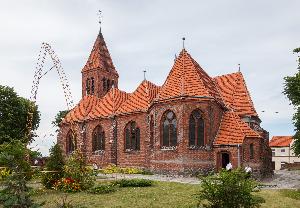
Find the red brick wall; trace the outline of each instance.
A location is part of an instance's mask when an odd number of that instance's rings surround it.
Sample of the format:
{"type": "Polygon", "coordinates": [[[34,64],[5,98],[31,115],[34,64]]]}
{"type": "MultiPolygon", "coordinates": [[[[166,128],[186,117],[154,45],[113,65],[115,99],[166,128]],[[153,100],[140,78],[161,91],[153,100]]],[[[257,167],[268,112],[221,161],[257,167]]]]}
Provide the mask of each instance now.
{"type": "Polygon", "coordinates": [[[134,114],[119,116],[117,119],[117,127],[118,131],[117,136],[117,141],[118,145],[117,150],[118,150],[117,155],[117,163],[119,166],[142,167],[148,168],[147,167],[147,165],[148,161],[146,160],[147,156],[147,151],[149,144],[149,130],[148,115],[145,113],[136,113],[138,114],[134,114]],[[135,121],[138,128],[140,128],[140,150],[136,150],[128,152],[125,151],[125,126],[131,121],[135,121]]]}
{"type": "Polygon", "coordinates": [[[182,100],[178,101],[173,101],[169,103],[157,104],[152,107],[150,111],[150,115],[153,115],[154,121],[154,145],[153,149],[149,151],[150,169],[157,171],[165,171],[194,172],[203,169],[212,169],[214,166],[214,155],[212,149],[212,142],[216,134],[220,124],[222,113],[222,111],[219,105],[208,100],[182,100]],[[175,113],[177,120],[177,150],[161,150],[161,140],[162,136],[161,127],[162,117],[167,110],[171,110],[175,113]],[[199,109],[202,113],[205,124],[205,146],[200,149],[189,149],[188,143],[189,137],[189,119],[191,112],[196,109],[199,109]]]}

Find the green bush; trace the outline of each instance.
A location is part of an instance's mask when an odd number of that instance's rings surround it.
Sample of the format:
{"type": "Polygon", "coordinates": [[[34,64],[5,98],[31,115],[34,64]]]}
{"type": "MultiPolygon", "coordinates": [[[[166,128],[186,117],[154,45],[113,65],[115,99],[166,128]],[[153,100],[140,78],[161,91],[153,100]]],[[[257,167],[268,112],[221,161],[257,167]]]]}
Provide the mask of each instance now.
{"type": "Polygon", "coordinates": [[[110,183],[108,184],[101,184],[94,187],[88,190],[89,193],[98,194],[104,194],[114,192],[116,191],[116,185],[110,183]]]}
{"type": "Polygon", "coordinates": [[[219,174],[202,178],[201,187],[202,188],[198,196],[199,202],[199,207],[214,208],[220,208],[218,207],[227,208],[251,208],[260,207],[260,203],[264,203],[264,199],[251,193],[258,191],[257,187],[257,183],[253,180],[248,178],[246,173],[242,170],[238,169],[231,171],[222,170],[219,174]]]}
{"type": "Polygon", "coordinates": [[[84,160],[82,153],[76,150],[68,159],[66,164],[64,167],[64,178],[69,178],[79,183],[81,191],[82,190],[86,190],[94,186],[95,180],[93,169],[87,166],[84,160]]]}
{"type": "Polygon", "coordinates": [[[55,183],[61,179],[63,175],[62,173],[44,173],[42,176],[41,182],[45,188],[50,189],[52,189],[53,188],[55,183]]]}
{"type": "Polygon", "coordinates": [[[55,144],[50,150],[50,155],[46,163],[46,167],[47,171],[57,171],[55,172],[48,172],[43,174],[42,177],[41,181],[45,188],[46,187],[47,189],[51,189],[55,183],[63,177],[63,172],[65,163],[62,151],[59,145],[57,144],[55,144]]]}
{"type": "Polygon", "coordinates": [[[153,181],[152,180],[142,179],[120,179],[122,180],[118,180],[114,182],[115,185],[119,185],[121,187],[146,187],[151,186],[153,185],[153,181]]]}

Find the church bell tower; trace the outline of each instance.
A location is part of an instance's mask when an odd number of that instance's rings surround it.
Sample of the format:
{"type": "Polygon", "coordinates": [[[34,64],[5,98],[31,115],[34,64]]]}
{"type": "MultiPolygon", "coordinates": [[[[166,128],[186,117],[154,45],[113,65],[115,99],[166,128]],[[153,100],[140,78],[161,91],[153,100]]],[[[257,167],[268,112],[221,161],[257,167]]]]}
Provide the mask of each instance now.
{"type": "Polygon", "coordinates": [[[82,70],[82,97],[89,95],[93,95],[101,98],[113,87],[118,88],[118,79],[119,75],[115,68],[103,37],[102,33],[101,28],[94,44],[93,48],[85,65],[82,70]]]}

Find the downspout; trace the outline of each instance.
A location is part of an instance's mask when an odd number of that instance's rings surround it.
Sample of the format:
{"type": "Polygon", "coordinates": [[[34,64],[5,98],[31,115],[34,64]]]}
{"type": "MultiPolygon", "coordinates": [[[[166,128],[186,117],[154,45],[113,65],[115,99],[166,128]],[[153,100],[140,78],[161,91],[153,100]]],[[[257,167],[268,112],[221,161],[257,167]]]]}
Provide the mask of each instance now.
{"type": "Polygon", "coordinates": [[[240,167],[240,162],[241,164],[240,157],[240,144],[237,144],[238,155],[237,153],[238,157],[238,167],[240,167]]]}
{"type": "Polygon", "coordinates": [[[117,167],[118,163],[118,144],[117,129],[117,121],[115,116],[114,115],[113,122],[113,126],[114,126],[113,130],[113,134],[115,146],[114,150],[115,148],[115,164],[117,167]]]}

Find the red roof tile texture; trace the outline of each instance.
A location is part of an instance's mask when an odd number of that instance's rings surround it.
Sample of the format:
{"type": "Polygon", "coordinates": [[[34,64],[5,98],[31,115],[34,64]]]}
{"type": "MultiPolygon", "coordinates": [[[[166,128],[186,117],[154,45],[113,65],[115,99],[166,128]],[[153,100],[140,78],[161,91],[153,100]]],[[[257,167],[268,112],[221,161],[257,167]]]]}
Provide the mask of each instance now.
{"type": "Polygon", "coordinates": [[[199,65],[186,51],[187,50],[183,49],[180,54],[178,58],[176,59],[174,64],[164,84],[157,97],[158,100],[162,99],[166,99],[170,98],[184,95],[189,96],[201,96],[215,98],[220,100],[220,96],[216,86],[212,79],[199,65]]]}
{"type": "Polygon", "coordinates": [[[123,102],[124,102],[129,98],[129,94],[120,90],[116,88],[111,88],[109,92],[100,100],[93,110],[89,115],[89,119],[93,119],[101,117],[109,117],[116,114],[117,111],[123,102]]]}
{"type": "Polygon", "coordinates": [[[86,119],[91,111],[96,107],[99,100],[96,96],[89,95],[84,97],[80,100],[80,101],[66,116],[62,122],[64,123],[68,123],[72,121],[74,122],[78,121],[82,121],[86,119]]]}
{"type": "Polygon", "coordinates": [[[255,109],[248,90],[247,89],[245,81],[241,72],[236,72],[238,73],[234,73],[216,77],[214,79],[217,84],[223,100],[228,107],[232,109],[241,116],[248,115],[254,116],[258,116],[258,115],[255,109]]]}
{"type": "Polygon", "coordinates": [[[152,101],[156,96],[159,91],[160,87],[157,86],[150,82],[146,80],[145,79],[131,95],[130,95],[129,99],[124,102],[120,107],[117,112],[119,114],[135,112],[142,111],[147,111],[152,101]]]}
{"type": "Polygon", "coordinates": [[[101,69],[108,70],[116,74],[118,74],[115,68],[105,42],[103,37],[102,33],[99,33],[95,42],[92,50],[89,57],[87,62],[82,71],[83,72],[90,70],[97,69],[101,69]]]}
{"type": "Polygon", "coordinates": [[[215,145],[236,144],[242,144],[243,142],[246,137],[251,138],[261,138],[261,136],[253,130],[243,121],[240,118],[235,112],[231,111],[226,111],[228,112],[224,112],[219,130],[216,138],[214,143],[215,145]]]}
{"type": "Polygon", "coordinates": [[[269,146],[272,147],[288,147],[291,143],[293,141],[293,137],[291,136],[273,136],[271,140],[269,142],[269,146]]]}

